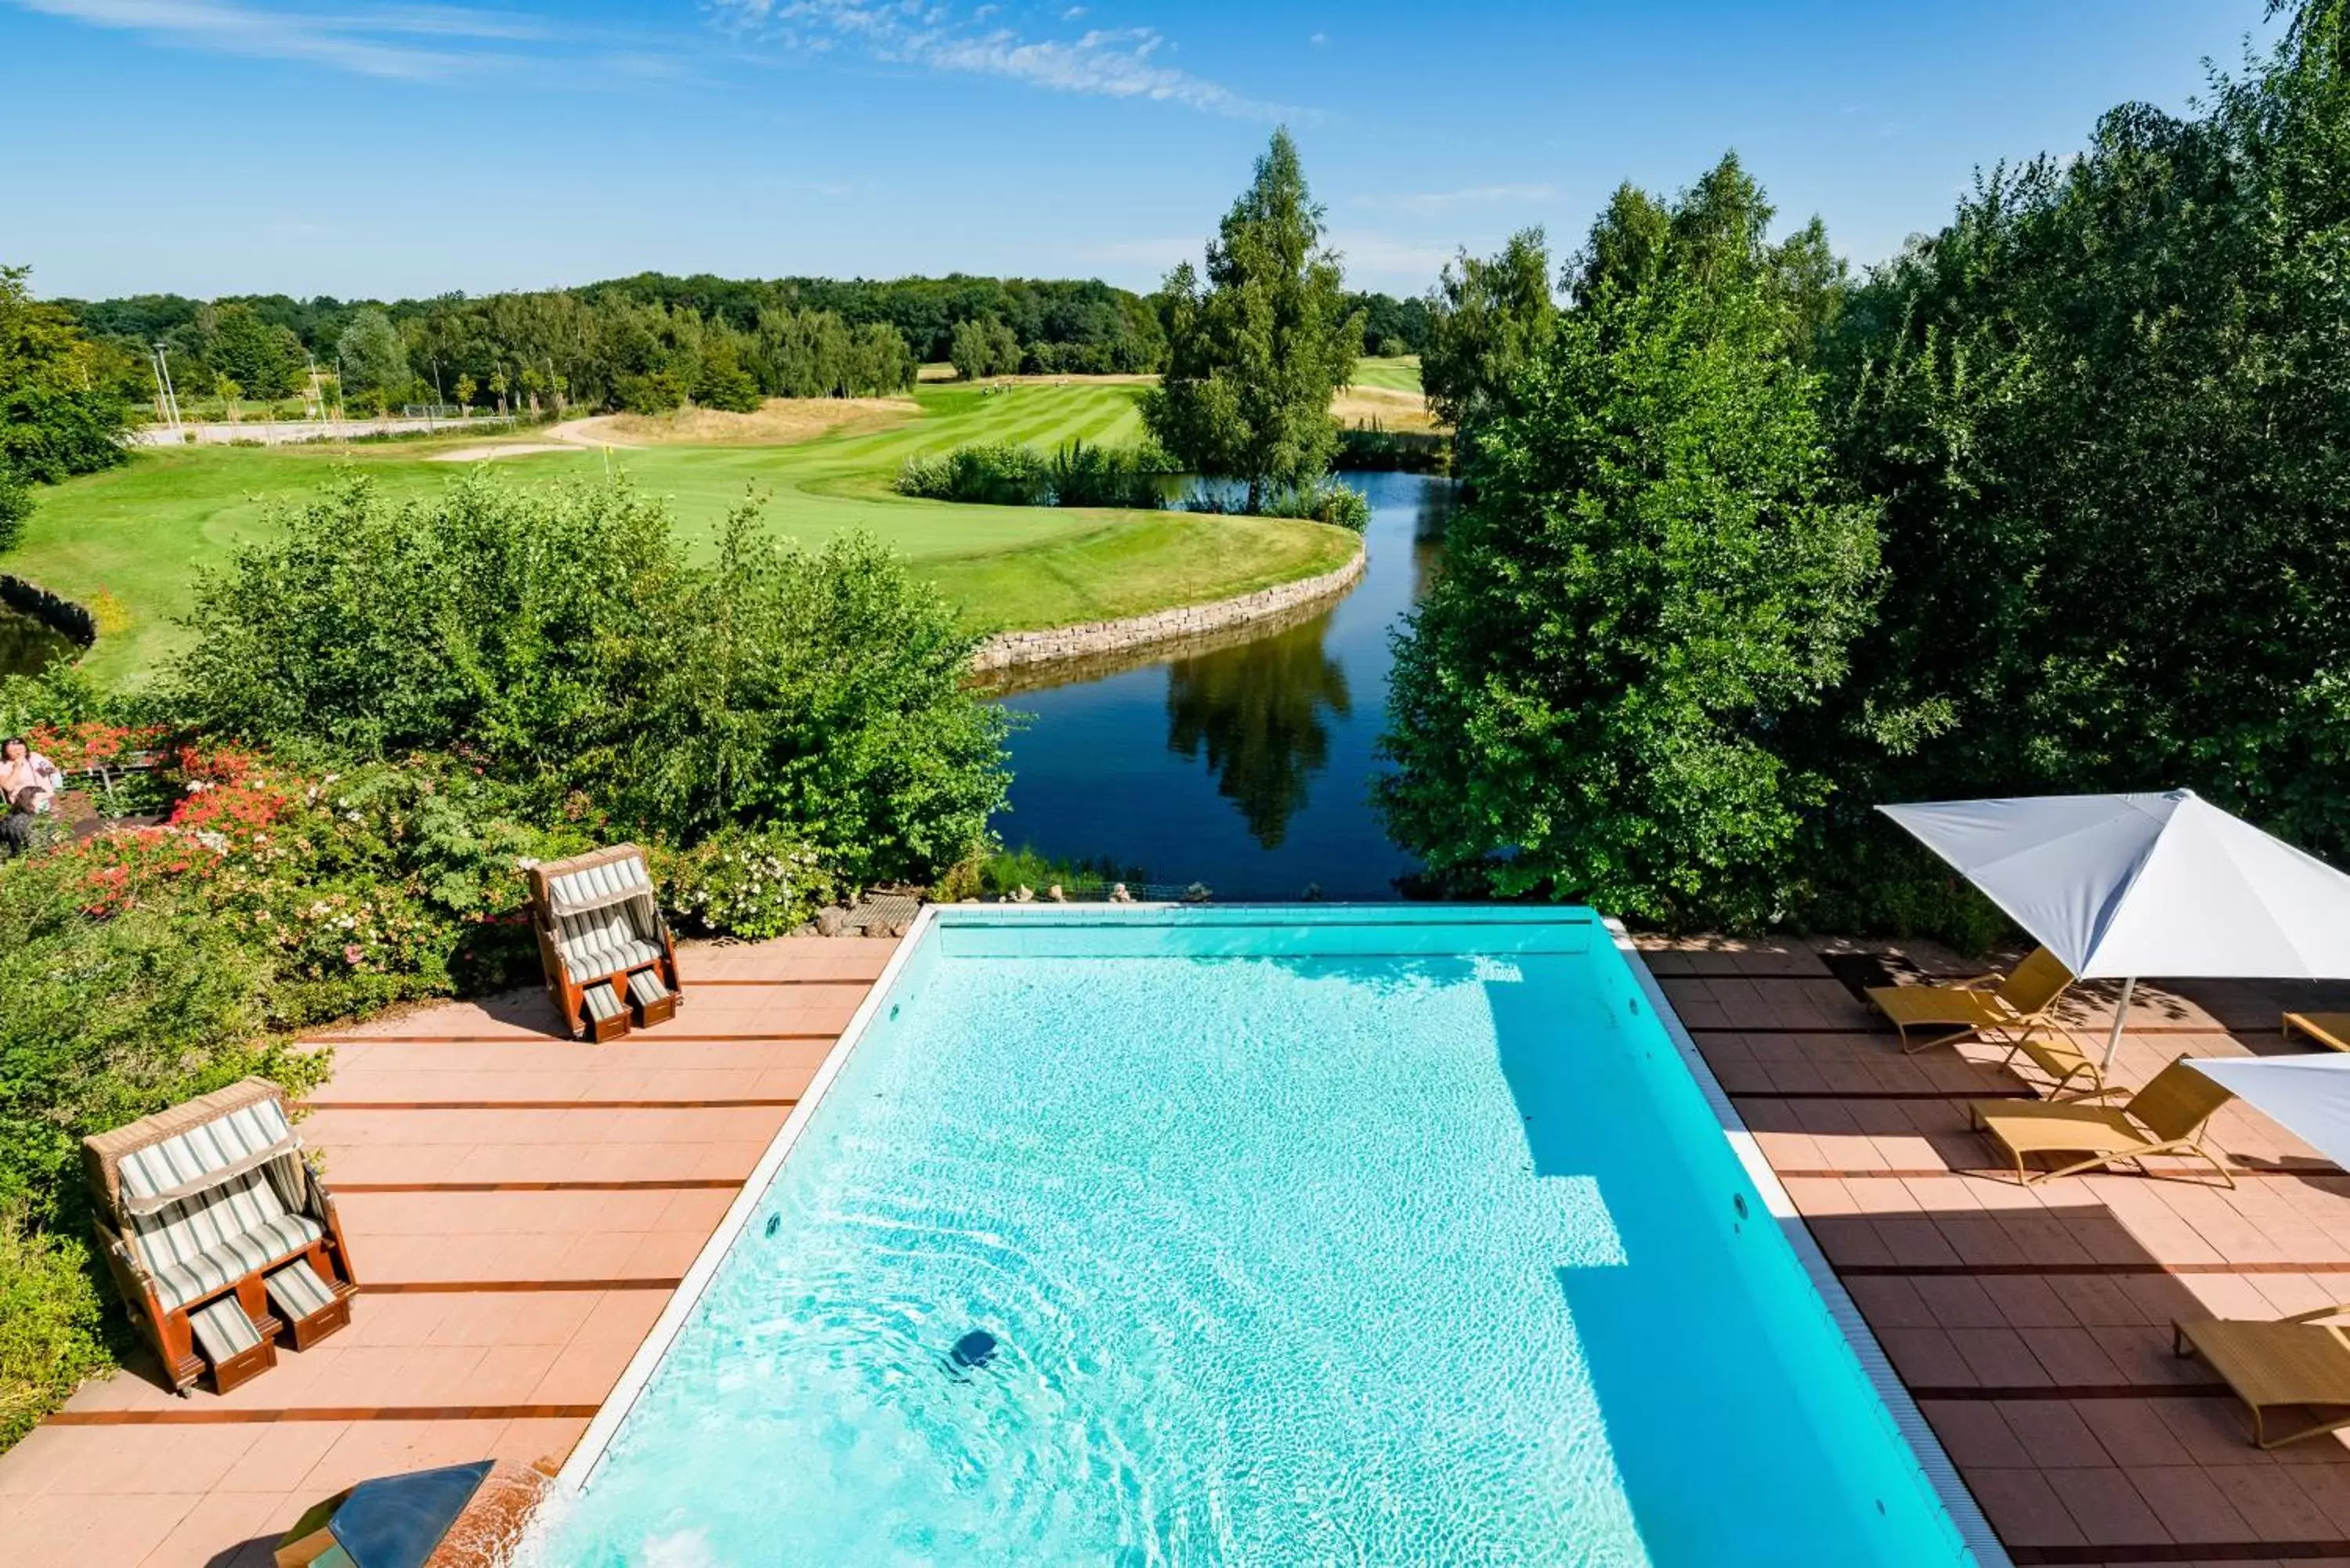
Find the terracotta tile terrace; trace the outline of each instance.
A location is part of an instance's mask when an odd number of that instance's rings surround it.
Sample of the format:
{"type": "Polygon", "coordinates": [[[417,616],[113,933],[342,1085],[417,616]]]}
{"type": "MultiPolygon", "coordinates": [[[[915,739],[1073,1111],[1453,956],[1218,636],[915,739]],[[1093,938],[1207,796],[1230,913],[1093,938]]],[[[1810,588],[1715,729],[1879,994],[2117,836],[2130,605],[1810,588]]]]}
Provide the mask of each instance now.
{"type": "Polygon", "coordinates": [[[492,1456],[515,1470],[567,1455],[895,948],[889,939],[845,938],[680,950],[688,1002],[674,1020],[601,1046],[561,1039],[540,992],[421,1010],[332,1034],[337,1067],[300,1130],[324,1154],[361,1285],[348,1328],[230,1393],[172,1397],[143,1365],[88,1387],[0,1460],[0,1558],[13,1564],[97,1563],[216,1568],[269,1563],[276,1538],[317,1500],[368,1477],[492,1456]]]}
{"type": "MultiPolygon", "coordinates": [[[[2213,1120],[2213,1139],[2237,1172],[2232,1192],[2192,1162],[2154,1162],[2170,1179],[2095,1173],[2021,1188],[1968,1120],[1970,1098],[2033,1096],[2036,1086],[1988,1047],[1930,1048],[1905,1057],[1891,1029],[1857,994],[1876,963],[1833,945],[1693,943],[1655,947],[1647,955],[1663,987],[2017,1564],[2350,1563],[2350,1449],[2332,1436],[2267,1453],[2251,1444],[2242,1407],[2203,1364],[2172,1355],[2171,1320],[2198,1314],[2269,1319],[2350,1298],[2350,1177],[2253,1110],[2230,1104],[2213,1120]]],[[[2345,988],[2230,982],[2150,989],[2140,983],[2111,1081],[2133,1088],[2179,1055],[2286,1054],[2311,1049],[2281,1038],[2280,1011],[2350,1002],[2345,988]]],[[[2086,1049],[2102,1052],[2116,992],[2095,986],[2072,992],[2059,1016],[2086,1049]]],[[[1892,965],[1945,976],[1970,971],[1946,956],[1913,950],[1892,965]]]]}
{"type": "MultiPolygon", "coordinates": [[[[91,1386],[0,1460],[0,1533],[10,1561],[226,1565],[267,1563],[269,1543],[313,1501],[365,1477],[489,1455],[518,1469],[567,1455],[888,958],[892,941],[833,939],[686,951],[687,1006],[673,1022],[603,1046],[556,1039],[537,994],[424,1010],[334,1034],[338,1067],[302,1129],[327,1158],[363,1284],[349,1329],[228,1395],[172,1398],[138,1367],[91,1386]]],[[[2230,1192],[2181,1163],[2176,1179],[2096,1174],[2020,1189],[1967,1126],[1967,1100],[2036,1092],[1986,1047],[1934,1048],[1908,1057],[1854,990],[1877,966],[1830,943],[1652,945],[1650,965],[2015,1560],[2022,1564],[2350,1563],[2350,1447],[2331,1437],[2266,1454],[2248,1442],[2242,1412],[2204,1366],[2170,1355],[2169,1320],[2199,1313],[2271,1318],[2350,1296],[2350,1178],[2251,1110],[2230,1106],[2214,1127],[2239,1176],[2230,1192]]],[[[2178,1054],[2282,1054],[2282,1007],[2350,1003],[2350,991],[2238,984],[2138,989],[2114,1081],[2135,1085],[2178,1054]]],[[[2111,996],[2092,989],[2066,1004],[2065,1023],[2095,1048],[2110,1021],[2111,996]]],[[[1963,971],[1946,956],[1915,949],[1892,960],[1930,973],[1963,971]]]]}

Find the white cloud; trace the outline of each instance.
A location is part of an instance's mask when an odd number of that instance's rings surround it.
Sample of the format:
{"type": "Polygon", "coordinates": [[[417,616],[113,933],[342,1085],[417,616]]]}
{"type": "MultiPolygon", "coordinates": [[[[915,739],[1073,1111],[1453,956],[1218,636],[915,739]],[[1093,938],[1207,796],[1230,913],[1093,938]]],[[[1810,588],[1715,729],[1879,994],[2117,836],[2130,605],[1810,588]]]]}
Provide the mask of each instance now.
{"type": "Polygon", "coordinates": [[[433,79],[465,74],[498,61],[495,51],[423,47],[397,40],[417,36],[484,43],[544,37],[544,30],[525,17],[431,5],[317,15],[263,11],[224,0],[16,0],[26,9],[113,30],[135,32],[222,53],[313,62],[363,75],[397,79],[433,79]]]}
{"type": "Polygon", "coordinates": [[[1441,214],[1467,206],[1530,203],[1550,201],[1556,196],[1556,189],[1547,182],[1492,184],[1440,192],[1373,194],[1354,198],[1353,206],[1421,215],[1441,214]]]}
{"type": "MultiPolygon", "coordinates": [[[[820,52],[849,44],[879,61],[951,73],[1000,78],[1058,91],[1178,103],[1206,111],[1267,119],[1295,111],[1255,101],[1165,62],[1173,47],[1155,27],[1089,29],[1075,36],[1030,38],[1007,26],[983,26],[1000,8],[983,5],[960,21],[946,5],[924,7],[920,0],[706,0],[720,26],[739,35],[770,39],[789,48],[820,52]]],[[[1087,8],[1076,5],[1063,12],[1064,21],[1082,16],[1087,8]]]]}

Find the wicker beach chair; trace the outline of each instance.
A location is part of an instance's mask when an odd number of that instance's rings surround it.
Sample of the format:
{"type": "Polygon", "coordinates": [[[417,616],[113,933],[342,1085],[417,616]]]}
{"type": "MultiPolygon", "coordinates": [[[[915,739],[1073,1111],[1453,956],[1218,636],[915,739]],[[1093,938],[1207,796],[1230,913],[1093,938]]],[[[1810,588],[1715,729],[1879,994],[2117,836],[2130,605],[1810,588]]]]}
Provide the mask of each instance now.
{"type": "Polygon", "coordinates": [[[541,864],[529,871],[533,917],[551,999],[573,1036],[605,1041],[627,1033],[631,1019],[645,1026],[672,1017],[681,999],[673,940],[659,908],[643,851],[629,843],[566,859],[541,864]]]}
{"type": "Polygon", "coordinates": [[[2049,949],[2038,948],[2005,976],[1991,974],[1954,984],[1871,987],[1866,997],[1897,1026],[1906,1053],[1982,1037],[2012,1045],[2029,1037],[2044,1023],[2049,1010],[2074,978],[2049,949]],[[1912,1039],[1912,1031],[1930,1031],[1927,1038],[1912,1039]]]}
{"type": "Polygon", "coordinates": [[[210,1368],[221,1392],[274,1365],[273,1336],[286,1331],[302,1349],[347,1324],[355,1283],[333,1199],[305,1159],[280,1087],[256,1076],[84,1141],[83,1151],[99,1244],[135,1324],[149,1337],[175,1391],[184,1393],[210,1368]]]}

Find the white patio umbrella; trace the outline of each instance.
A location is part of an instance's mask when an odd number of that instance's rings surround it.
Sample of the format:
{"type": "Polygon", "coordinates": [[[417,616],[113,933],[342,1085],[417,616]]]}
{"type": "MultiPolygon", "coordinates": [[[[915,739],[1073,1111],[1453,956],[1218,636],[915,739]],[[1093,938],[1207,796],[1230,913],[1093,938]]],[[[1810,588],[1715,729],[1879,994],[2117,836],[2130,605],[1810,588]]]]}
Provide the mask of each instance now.
{"type": "Polygon", "coordinates": [[[2126,981],[2104,1058],[2110,1067],[2137,977],[2302,979],[2350,978],[2350,877],[2181,789],[2161,794],[2049,796],[1887,805],[1878,807],[1953,866],[2079,977],[2120,979],[2126,981]]]}
{"type": "Polygon", "coordinates": [[[2350,1166],[2350,1056],[2330,1054],[2320,1056],[2301,1056],[2270,1059],[2195,1059],[2189,1064],[2269,1116],[2338,1165],[2350,1166]]]}

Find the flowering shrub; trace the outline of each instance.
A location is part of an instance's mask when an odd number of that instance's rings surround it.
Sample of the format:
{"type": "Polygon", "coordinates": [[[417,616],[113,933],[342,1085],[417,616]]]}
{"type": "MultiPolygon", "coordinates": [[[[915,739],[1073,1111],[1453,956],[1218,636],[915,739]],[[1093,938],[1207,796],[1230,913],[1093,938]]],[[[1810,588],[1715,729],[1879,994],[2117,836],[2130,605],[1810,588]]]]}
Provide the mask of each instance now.
{"type": "Polygon", "coordinates": [[[272,877],[255,883],[235,916],[250,928],[251,938],[267,956],[279,980],[272,1011],[281,1016],[320,1018],[359,1013],[413,996],[444,993],[454,989],[449,965],[462,936],[456,924],[436,914],[399,884],[300,885],[272,877]]]}
{"type": "Polygon", "coordinates": [[[26,729],[25,738],[32,750],[48,757],[61,769],[70,772],[120,762],[140,753],[151,753],[161,746],[169,732],[161,725],[130,726],[89,719],[65,724],[36,724],[26,729]]]}
{"type": "Polygon", "coordinates": [[[268,830],[286,815],[293,804],[289,797],[268,786],[250,784],[205,788],[200,780],[190,783],[189,793],[175,805],[167,819],[167,826],[182,833],[218,840],[246,848],[268,843],[268,830]]]}
{"type": "Polygon", "coordinates": [[[198,741],[181,747],[177,754],[177,770],[189,789],[195,792],[213,787],[242,787],[267,775],[265,761],[258,753],[210,741],[198,741]]]}
{"type": "Polygon", "coordinates": [[[142,906],[169,907],[222,925],[262,963],[269,979],[256,998],[270,1023],[288,1029],[406,1000],[518,982],[536,970],[536,952],[526,926],[523,863],[588,848],[604,826],[583,804],[552,830],[527,826],[511,793],[440,758],[361,767],[348,774],[305,774],[256,753],[207,745],[182,749],[173,767],[183,791],[161,826],[120,828],[51,852],[85,916],[109,919],[142,906]]]}
{"type": "Polygon", "coordinates": [[[660,868],[669,907],[680,917],[711,934],[760,940],[785,934],[807,921],[817,908],[834,898],[837,884],[806,842],[783,829],[725,829],[691,850],[661,857],[660,868]]]}
{"type": "Polygon", "coordinates": [[[204,882],[219,875],[226,845],[217,835],[178,832],[168,828],[127,828],[57,849],[52,857],[71,875],[82,896],[81,912],[100,919],[118,915],[140,903],[154,901],[155,896],[181,880],[204,882]]]}

